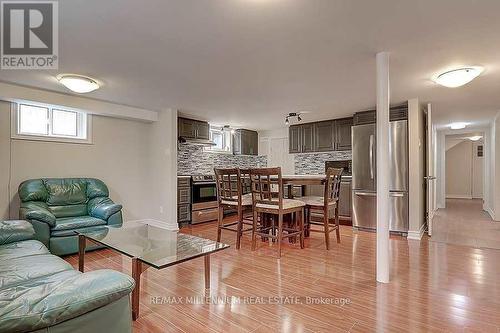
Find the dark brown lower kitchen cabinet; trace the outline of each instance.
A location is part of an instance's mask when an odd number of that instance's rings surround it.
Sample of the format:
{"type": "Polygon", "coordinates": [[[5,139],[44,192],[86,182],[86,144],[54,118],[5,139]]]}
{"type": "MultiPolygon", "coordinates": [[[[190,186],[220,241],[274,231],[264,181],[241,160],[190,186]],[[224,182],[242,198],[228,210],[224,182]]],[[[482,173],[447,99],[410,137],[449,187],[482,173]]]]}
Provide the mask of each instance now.
{"type": "Polygon", "coordinates": [[[335,120],[335,150],[352,150],[352,140],[351,136],[353,123],[353,118],[352,117],[348,118],[340,119],[335,120]]]}
{"type": "Polygon", "coordinates": [[[351,192],[352,188],[351,184],[351,180],[347,181],[342,181],[341,183],[339,197],[339,213],[340,219],[350,221],[352,214],[352,194],[351,192]]]}
{"type": "Polygon", "coordinates": [[[233,138],[233,154],[238,155],[258,155],[258,133],[255,131],[244,129],[236,129],[233,138]]]}
{"type": "Polygon", "coordinates": [[[314,138],[315,136],[314,145],[314,151],[318,152],[331,151],[335,149],[335,121],[323,121],[321,122],[314,123],[314,138]]]}
{"type": "Polygon", "coordinates": [[[179,176],[177,181],[178,183],[177,197],[178,209],[178,223],[189,223],[191,220],[191,177],[187,176],[179,176]]]}

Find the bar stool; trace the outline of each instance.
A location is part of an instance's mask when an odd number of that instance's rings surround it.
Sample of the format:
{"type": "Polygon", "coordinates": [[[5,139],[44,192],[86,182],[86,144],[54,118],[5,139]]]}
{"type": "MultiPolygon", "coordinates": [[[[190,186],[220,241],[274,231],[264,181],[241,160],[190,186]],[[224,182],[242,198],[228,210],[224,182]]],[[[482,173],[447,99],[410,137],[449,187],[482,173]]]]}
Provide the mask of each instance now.
{"type": "Polygon", "coordinates": [[[300,247],[304,249],[304,210],[305,204],[299,200],[287,199],[283,199],[283,185],[281,168],[272,168],[250,169],[250,175],[252,195],[253,213],[252,251],[256,250],[256,239],[258,235],[265,238],[270,238],[277,241],[278,251],[278,258],[281,258],[281,251],[282,239],[299,235],[300,239],[300,247]],[[273,225],[269,226],[264,223],[258,226],[259,214],[262,221],[264,214],[274,215],[278,217],[278,226],[273,225]],[[284,226],[283,215],[290,214],[299,216],[299,221],[295,224],[296,228],[284,226]]]}
{"type": "Polygon", "coordinates": [[[336,231],[337,243],[340,243],[339,212],[339,196],[342,172],[343,170],[339,168],[328,168],[326,174],[324,193],[324,197],[316,196],[305,196],[298,199],[306,205],[306,228],[311,232],[323,232],[325,237],[326,249],[329,250],[330,246],[329,233],[334,230],[336,231]],[[322,222],[311,221],[311,211],[320,213],[324,216],[322,222]],[[330,214],[333,209],[334,211],[334,221],[332,224],[331,221],[330,214]],[[312,229],[310,225],[315,225],[322,226],[322,229],[312,229]]]}
{"type": "Polygon", "coordinates": [[[249,190],[249,177],[248,170],[241,170],[236,168],[228,169],[219,169],[215,168],[216,184],[218,200],[218,217],[217,242],[220,242],[222,230],[226,230],[236,232],[237,236],[236,243],[236,248],[240,250],[241,238],[243,233],[252,230],[253,222],[244,216],[246,212],[251,211],[252,205],[252,200],[251,193],[243,193],[249,190]],[[232,222],[224,223],[224,209],[237,210],[237,216],[238,220],[232,222]],[[247,179],[242,180],[242,175],[247,179]],[[244,229],[245,225],[251,226],[244,229]]]}

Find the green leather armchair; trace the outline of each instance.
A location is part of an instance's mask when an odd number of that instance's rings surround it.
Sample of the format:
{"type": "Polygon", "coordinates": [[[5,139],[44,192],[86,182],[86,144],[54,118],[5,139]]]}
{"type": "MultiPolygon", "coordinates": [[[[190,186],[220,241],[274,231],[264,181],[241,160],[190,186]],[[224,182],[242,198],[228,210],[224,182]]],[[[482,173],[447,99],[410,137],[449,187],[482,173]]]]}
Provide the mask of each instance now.
{"type": "Polygon", "coordinates": [[[78,253],[78,238],[75,231],[89,231],[105,225],[122,226],[122,206],[113,202],[109,197],[108,187],[101,180],[90,178],[46,178],[23,181],[19,187],[19,195],[21,202],[19,217],[32,223],[36,233],[36,238],[49,248],[52,254],[59,255],[78,253]]]}

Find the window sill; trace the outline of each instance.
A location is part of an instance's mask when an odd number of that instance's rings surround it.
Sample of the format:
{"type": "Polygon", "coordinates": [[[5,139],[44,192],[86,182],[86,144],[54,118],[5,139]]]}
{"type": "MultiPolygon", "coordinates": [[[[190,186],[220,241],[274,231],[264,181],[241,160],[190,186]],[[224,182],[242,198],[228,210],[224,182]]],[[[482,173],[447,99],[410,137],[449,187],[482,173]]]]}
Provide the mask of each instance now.
{"type": "Polygon", "coordinates": [[[11,136],[11,139],[15,140],[38,141],[45,142],[62,143],[79,144],[83,144],[92,145],[93,143],[91,139],[79,139],[75,138],[55,137],[49,137],[29,135],[28,135],[15,134],[11,136]]]}

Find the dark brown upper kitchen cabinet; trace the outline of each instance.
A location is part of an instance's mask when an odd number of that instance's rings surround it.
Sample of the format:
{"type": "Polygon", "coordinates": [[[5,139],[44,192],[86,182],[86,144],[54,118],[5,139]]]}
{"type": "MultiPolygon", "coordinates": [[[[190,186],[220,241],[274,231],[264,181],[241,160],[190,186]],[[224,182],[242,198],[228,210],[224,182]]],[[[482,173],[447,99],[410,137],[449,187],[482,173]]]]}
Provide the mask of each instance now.
{"type": "Polygon", "coordinates": [[[301,152],[301,129],[300,125],[294,125],[289,127],[289,153],[297,153],[301,152]]]}
{"type": "Polygon", "coordinates": [[[289,152],[291,153],[314,152],[315,146],[315,128],[314,123],[306,123],[308,124],[296,125],[290,126],[289,131],[289,152]]]}
{"type": "Polygon", "coordinates": [[[178,136],[187,138],[204,139],[209,140],[209,124],[206,122],[191,119],[183,118],[178,118],[178,136]]]}
{"type": "Polygon", "coordinates": [[[335,121],[323,121],[321,122],[314,123],[314,136],[315,138],[314,151],[318,152],[331,151],[335,149],[335,121]]]}
{"type": "Polygon", "coordinates": [[[353,118],[351,116],[350,118],[338,119],[335,122],[335,150],[352,150],[352,140],[351,135],[353,122],[353,118]]]}
{"type": "Polygon", "coordinates": [[[258,133],[255,131],[244,129],[236,129],[233,138],[233,154],[238,155],[258,155],[258,133]]]}
{"type": "Polygon", "coordinates": [[[352,145],[351,140],[351,127],[353,124],[353,117],[334,120],[323,121],[290,126],[289,129],[289,153],[318,152],[323,152],[339,150],[351,150],[352,145]]]}
{"type": "Polygon", "coordinates": [[[307,123],[309,124],[305,124],[301,125],[302,131],[302,152],[314,152],[315,150],[315,128],[314,123],[307,123]]]}

